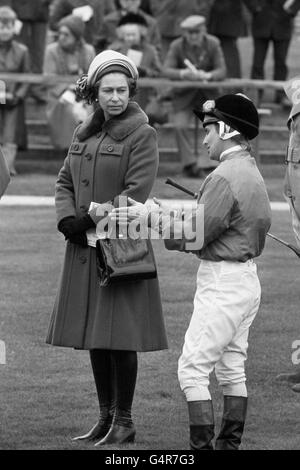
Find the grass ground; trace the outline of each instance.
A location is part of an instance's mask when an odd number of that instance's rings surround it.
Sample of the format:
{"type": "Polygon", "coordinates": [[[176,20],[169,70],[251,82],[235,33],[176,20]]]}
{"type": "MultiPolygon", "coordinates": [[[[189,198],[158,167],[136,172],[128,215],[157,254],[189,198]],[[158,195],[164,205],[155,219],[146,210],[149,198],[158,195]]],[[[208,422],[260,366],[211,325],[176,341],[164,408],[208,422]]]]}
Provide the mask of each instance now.
{"type": "MultiPolygon", "coordinates": [[[[45,344],[45,338],[58,281],[64,250],[64,241],[56,231],[54,210],[49,208],[12,208],[0,207],[0,339],[7,343],[7,365],[0,366],[0,449],[90,449],[87,445],[71,442],[70,437],[89,429],[97,417],[97,402],[87,353],[63,348],[54,348],[45,344]]],[[[266,249],[258,261],[263,293],[261,309],[251,332],[248,365],[248,385],[250,397],[248,421],[243,444],[243,449],[300,449],[299,397],[285,385],[276,383],[273,378],[280,372],[293,369],[291,361],[291,345],[294,340],[299,339],[299,260],[289,250],[267,239],[266,249]]],[[[167,252],[160,242],[155,242],[164,311],[170,348],[163,352],[140,354],[138,380],[134,406],[134,417],[137,428],[137,442],[127,449],[175,450],[188,449],[188,423],[186,406],[178,386],[176,373],[177,361],[191,313],[198,260],[190,255],[167,252]]],[[[288,213],[275,213],[272,230],[280,236],[293,242],[288,213]]],[[[218,425],[220,421],[222,398],[213,380],[212,390],[218,425]]]]}

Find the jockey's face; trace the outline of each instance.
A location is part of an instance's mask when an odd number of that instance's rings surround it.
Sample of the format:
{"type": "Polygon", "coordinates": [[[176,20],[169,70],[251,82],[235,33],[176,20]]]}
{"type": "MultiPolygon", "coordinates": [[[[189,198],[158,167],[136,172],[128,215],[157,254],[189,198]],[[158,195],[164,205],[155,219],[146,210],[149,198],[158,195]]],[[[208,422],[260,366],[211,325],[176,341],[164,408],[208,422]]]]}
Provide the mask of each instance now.
{"type": "Polygon", "coordinates": [[[222,152],[225,150],[225,145],[223,140],[219,137],[218,128],[216,124],[212,123],[205,126],[205,137],[203,141],[204,146],[207,148],[209,156],[210,159],[218,161],[222,152]]]}

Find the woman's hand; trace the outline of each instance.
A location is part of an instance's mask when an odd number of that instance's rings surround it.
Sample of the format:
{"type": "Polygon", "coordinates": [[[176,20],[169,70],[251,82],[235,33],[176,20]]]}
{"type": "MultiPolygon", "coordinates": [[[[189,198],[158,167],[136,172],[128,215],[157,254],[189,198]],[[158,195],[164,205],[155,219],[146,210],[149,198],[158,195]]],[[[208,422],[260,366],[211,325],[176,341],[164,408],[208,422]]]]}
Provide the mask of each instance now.
{"type": "Polygon", "coordinates": [[[95,224],[89,215],[86,215],[81,217],[67,217],[61,220],[58,225],[58,230],[64,235],[66,239],[70,239],[74,235],[82,233],[86,231],[91,228],[95,227],[95,224]]]}
{"type": "Polygon", "coordinates": [[[128,200],[129,206],[121,207],[113,209],[109,214],[109,218],[110,218],[112,222],[120,224],[127,224],[134,220],[140,220],[141,223],[147,225],[148,221],[149,210],[145,204],[140,203],[129,197],[128,196],[128,200]]]}

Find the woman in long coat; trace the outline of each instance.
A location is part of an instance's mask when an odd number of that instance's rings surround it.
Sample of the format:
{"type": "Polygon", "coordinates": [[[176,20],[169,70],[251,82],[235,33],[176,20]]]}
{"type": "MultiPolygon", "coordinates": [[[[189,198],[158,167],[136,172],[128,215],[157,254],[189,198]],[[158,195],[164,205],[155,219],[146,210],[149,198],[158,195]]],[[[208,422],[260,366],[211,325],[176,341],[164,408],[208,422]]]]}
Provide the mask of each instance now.
{"type": "MultiPolygon", "coordinates": [[[[87,72],[90,64],[95,56],[95,52],[94,48],[91,44],[87,44],[83,39],[85,25],[81,19],[73,15],[68,15],[60,21],[58,29],[59,33],[57,42],[51,43],[46,47],[44,62],[44,73],[48,75],[73,75],[78,76],[87,72]]],[[[80,121],[80,116],[74,113],[74,108],[75,94],[73,91],[74,86],[59,82],[49,86],[48,92],[46,114],[47,115],[51,141],[56,148],[65,150],[68,149],[75,129],[80,121]],[[69,94],[71,99],[63,99],[69,94]]]]}
{"type": "Polygon", "coordinates": [[[159,287],[157,279],[143,280],[104,287],[100,287],[97,277],[95,249],[88,246],[85,231],[95,226],[93,219],[87,213],[91,202],[103,203],[116,200],[120,195],[132,197],[143,203],[148,197],[156,176],[158,164],[158,152],[156,131],[149,126],[147,117],[137,104],[129,99],[134,93],[138,76],[137,68],[129,58],[117,52],[109,50],[97,55],[89,69],[88,75],[81,82],[81,95],[97,102],[98,107],[93,115],[77,129],[67,157],[59,174],[56,186],[56,205],[58,228],[68,240],[62,276],[48,335],[47,342],[53,345],[89,350],[100,406],[100,419],[90,432],[78,439],[98,440],[97,444],[132,442],[136,433],[131,418],[131,407],[135,388],[137,369],[137,351],[153,351],[167,348],[167,344],[161,306],[159,287]]]}

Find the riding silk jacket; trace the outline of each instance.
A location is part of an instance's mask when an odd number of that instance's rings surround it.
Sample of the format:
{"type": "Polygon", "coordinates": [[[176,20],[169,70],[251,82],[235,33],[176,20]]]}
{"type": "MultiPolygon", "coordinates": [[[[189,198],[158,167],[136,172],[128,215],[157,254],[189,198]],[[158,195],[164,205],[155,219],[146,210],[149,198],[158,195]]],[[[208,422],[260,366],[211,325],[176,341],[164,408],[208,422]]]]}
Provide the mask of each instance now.
{"type": "MultiPolygon", "coordinates": [[[[205,180],[200,189],[196,212],[186,219],[184,224],[191,226],[183,228],[182,221],[175,217],[171,224],[171,233],[169,239],[164,240],[167,248],[173,250],[193,252],[201,259],[216,261],[237,261],[244,262],[260,255],[264,247],[266,235],[271,224],[271,210],[269,200],[263,179],[256,165],[255,160],[248,152],[241,150],[228,152],[222,159],[221,163],[205,180]],[[194,249],[189,248],[192,241],[183,235],[181,239],[177,238],[179,233],[193,233],[192,225],[198,229],[204,229],[202,247],[194,249]],[[202,227],[194,223],[198,211],[198,217],[204,207],[204,217],[202,221],[202,227]]],[[[164,234],[167,227],[163,227],[164,223],[164,217],[160,217],[164,234]]],[[[194,239],[196,231],[194,229],[194,239]]]]}

